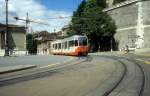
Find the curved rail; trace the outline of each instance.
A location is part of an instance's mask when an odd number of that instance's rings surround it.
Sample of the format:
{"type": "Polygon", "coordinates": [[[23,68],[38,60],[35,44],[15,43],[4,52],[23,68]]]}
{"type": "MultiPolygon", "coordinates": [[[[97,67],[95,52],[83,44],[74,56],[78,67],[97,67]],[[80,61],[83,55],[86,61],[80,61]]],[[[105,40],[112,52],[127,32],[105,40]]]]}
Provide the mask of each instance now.
{"type": "Polygon", "coordinates": [[[69,63],[71,62],[64,63],[63,65],[55,66],[57,67],[48,68],[44,68],[41,70],[42,69],[38,69],[32,70],[26,73],[17,74],[17,75],[10,77],[6,78],[8,77],[0,79],[0,85],[1,87],[4,86],[11,84],[17,83],[19,82],[26,81],[38,78],[49,76],[51,74],[55,73],[56,70],[69,66],[76,65],[74,64],[79,64],[84,62],[92,60],[92,57],[88,56],[86,57],[81,58],[83,57],[79,57],[80,60],[77,62],[69,63]]]}
{"type": "MultiPolygon", "coordinates": [[[[123,64],[123,65],[125,68],[124,73],[118,82],[109,90],[105,92],[106,93],[102,95],[104,96],[108,96],[112,91],[113,93],[113,89],[114,91],[121,82],[125,76],[127,71],[127,67],[126,64],[118,59],[116,58],[119,58],[115,56],[115,57],[106,56],[106,57],[117,60],[118,61],[122,64],[123,64]]],[[[138,66],[142,73],[142,82],[141,87],[140,87],[138,96],[142,96],[143,92],[144,92],[145,82],[145,73],[141,65],[134,60],[129,59],[129,58],[124,57],[120,57],[127,60],[133,63],[138,66]]]]}
{"type": "MultiPolygon", "coordinates": [[[[118,86],[124,78],[127,72],[127,65],[123,62],[121,60],[117,59],[119,57],[114,56],[116,57],[104,56],[105,57],[112,59],[114,59],[118,61],[123,65],[125,69],[123,74],[119,81],[109,90],[105,92],[102,96],[107,96],[111,94],[109,93],[112,93],[118,86]]],[[[120,57],[127,60],[137,65],[141,71],[142,73],[142,82],[141,86],[139,90],[139,95],[137,96],[142,96],[144,90],[145,84],[145,73],[143,69],[139,63],[138,63],[134,60],[128,59],[130,58],[120,57]]]]}
{"type": "Polygon", "coordinates": [[[140,69],[143,75],[142,76],[142,82],[141,87],[139,91],[139,96],[143,96],[142,95],[144,91],[145,83],[145,73],[141,65],[134,60],[129,60],[131,59],[126,58],[127,60],[132,62],[137,65],[140,69]]]}
{"type": "MultiPolygon", "coordinates": [[[[109,90],[105,92],[102,96],[108,96],[113,90],[117,88],[117,87],[121,82],[125,76],[127,72],[127,68],[126,64],[119,60],[116,60],[119,62],[123,65],[124,69],[123,75],[121,77],[117,83],[109,90]]],[[[113,58],[112,58],[110,59],[115,59],[113,58]]],[[[110,57],[109,56],[109,58],[110,58],[110,57]]]]}
{"type": "Polygon", "coordinates": [[[139,67],[141,70],[143,75],[142,76],[143,79],[141,87],[139,94],[139,96],[142,96],[144,90],[145,84],[145,74],[143,68],[137,63],[136,63],[139,67]]]}

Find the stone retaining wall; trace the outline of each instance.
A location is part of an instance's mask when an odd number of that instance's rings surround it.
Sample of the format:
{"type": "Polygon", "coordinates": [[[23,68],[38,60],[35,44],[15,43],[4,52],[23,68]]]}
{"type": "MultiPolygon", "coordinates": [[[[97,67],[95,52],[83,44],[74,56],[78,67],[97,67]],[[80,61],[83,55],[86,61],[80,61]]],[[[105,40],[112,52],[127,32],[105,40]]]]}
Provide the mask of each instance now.
{"type": "Polygon", "coordinates": [[[119,43],[119,50],[127,45],[131,48],[141,49],[142,48],[150,48],[150,10],[149,5],[150,7],[150,1],[148,0],[129,0],[124,2],[123,2],[105,9],[103,11],[107,12],[114,20],[116,22],[117,30],[115,36],[116,41],[120,42],[119,43]]]}

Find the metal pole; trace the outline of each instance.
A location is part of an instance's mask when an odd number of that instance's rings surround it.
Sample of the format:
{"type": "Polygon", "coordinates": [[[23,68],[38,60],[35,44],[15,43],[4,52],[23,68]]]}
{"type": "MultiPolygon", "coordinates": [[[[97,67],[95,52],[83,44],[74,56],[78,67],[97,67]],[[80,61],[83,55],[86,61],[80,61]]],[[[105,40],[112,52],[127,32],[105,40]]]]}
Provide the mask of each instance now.
{"type": "Polygon", "coordinates": [[[28,27],[29,21],[28,12],[26,15],[26,33],[28,33],[28,27]]]}
{"type": "Polygon", "coordinates": [[[6,34],[5,38],[6,36],[5,41],[5,56],[9,56],[9,39],[8,26],[8,0],[5,0],[6,4],[6,31],[5,36],[6,34]]]}
{"type": "Polygon", "coordinates": [[[111,53],[113,51],[112,46],[112,37],[110,42],[111,44],[111,53]]]}

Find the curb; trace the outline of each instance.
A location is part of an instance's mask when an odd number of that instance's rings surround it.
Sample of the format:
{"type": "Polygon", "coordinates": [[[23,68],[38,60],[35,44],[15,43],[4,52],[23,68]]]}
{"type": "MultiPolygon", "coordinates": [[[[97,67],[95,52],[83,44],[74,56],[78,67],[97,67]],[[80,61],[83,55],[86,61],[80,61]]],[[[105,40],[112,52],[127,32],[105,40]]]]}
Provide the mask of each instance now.
{"type": "Polygon", "coordinates": [[[12,68],[9,67],[9,68],[4,67],[7,69],[0,70],[0,76],[2,74],[14,72],[24,70],[34,68],[38,66],[34,65],[30,65],[22,66],[24,65],[19,65],[15,68],[16,67],[12,68]]]}

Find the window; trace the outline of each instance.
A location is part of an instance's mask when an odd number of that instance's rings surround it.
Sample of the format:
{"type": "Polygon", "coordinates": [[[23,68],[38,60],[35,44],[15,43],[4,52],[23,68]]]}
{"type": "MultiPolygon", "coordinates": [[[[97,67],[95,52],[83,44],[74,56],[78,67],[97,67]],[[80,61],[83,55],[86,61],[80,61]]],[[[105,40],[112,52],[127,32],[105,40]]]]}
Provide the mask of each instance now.
{"type": "Polygon", "coordinates": [[[62,45],[62,49],[66,48],[65,47],[65,43],[63,41],[62,45]]]}
{"type": "Polygon", "coordinates": [[[55,49],[55,45],[53,43],[53,49],[55,49]]]}
{"type": "Polygon", "coordinates": [[[65,43],[65,49],[67,49],[67,40],[65,43]]]}
{"type": "Polygon", "coordinates": [[[75,40],[75,46],[78,46],[78,40],[75,40]]]}
{"type": "Polygon", "coordinates": [[[79,40],[79,46],[87,46],[87,38],[85,37],[80,37],[79,40]]]}
{"type": "Polygon", "coordinates": [[[55,45],[55,49],[59,48],[57,46],[57,42],[55,45]]]}
{"type": "Polygon", "coordinates": [[[73,47],[75,43],[73,39],[72,41],[69,41],[69,47],[73,47]]]}
{"type": "Polygon", "coordinates": [[[58,49],[61,49],[61,43],[58,43],[58,49]]]}

